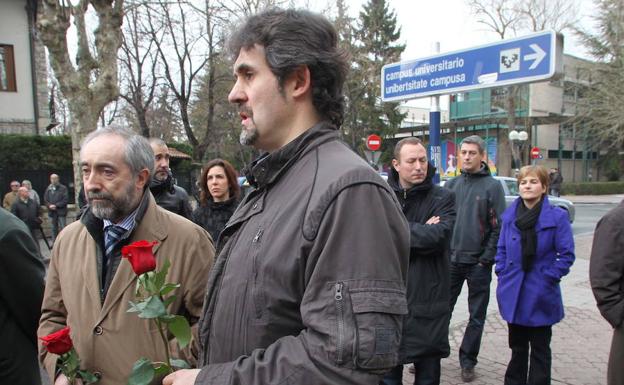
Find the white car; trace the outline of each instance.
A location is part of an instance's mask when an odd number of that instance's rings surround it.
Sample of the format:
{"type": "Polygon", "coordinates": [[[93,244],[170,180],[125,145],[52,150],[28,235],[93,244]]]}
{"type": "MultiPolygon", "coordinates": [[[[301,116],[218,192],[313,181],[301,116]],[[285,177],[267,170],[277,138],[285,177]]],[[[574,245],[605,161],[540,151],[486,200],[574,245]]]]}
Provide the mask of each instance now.
{"type": "MultiPolygon", "coordinates": [[[[508,207],[518,198],[519,194],[517,180],[516,178],[500,176],[494,176],[494,178],[500,182],[505,195],[506,207],[508,207]]],[[[551,205],[559,207],[567,212],[570,223],[573,223],[575,216],[575,208],[573,203],[566,199],[549,195],[548,198],[551,205]]],[[[447,180],[442,180],[439,185],[443,186],[447,180]]]]}

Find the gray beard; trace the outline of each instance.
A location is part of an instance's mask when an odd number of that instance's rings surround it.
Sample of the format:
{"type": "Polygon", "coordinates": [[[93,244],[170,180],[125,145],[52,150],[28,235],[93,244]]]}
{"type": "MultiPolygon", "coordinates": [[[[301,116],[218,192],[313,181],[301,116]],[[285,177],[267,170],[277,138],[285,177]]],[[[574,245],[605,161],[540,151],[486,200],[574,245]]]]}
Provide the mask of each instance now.
{"type": "Polygon", "coordinates": [[[259,136],[258,130],[255,127],[250,130],[243,128],[241,132],[239,137],[239,141],[241,145],[250,146],[254,145],[257,140],[259,136]]]}
{"type": "MultiPolygon", "coordinates": [[[[132,212],[135,208],[133,204],[135,200],[134,187],[131,183],[127,189],[125,194],[123,194],[120,198],[116,199],[105,193],[106,201],[97,203],[91,203],[90,201],[91,211],[95,217],[102,219],[106,219],[114,222],[119,219],[123,218],[132,212]]],[[[93,195],[97,196],[99,193],[94,193],[88,197],[93,195]]]]}

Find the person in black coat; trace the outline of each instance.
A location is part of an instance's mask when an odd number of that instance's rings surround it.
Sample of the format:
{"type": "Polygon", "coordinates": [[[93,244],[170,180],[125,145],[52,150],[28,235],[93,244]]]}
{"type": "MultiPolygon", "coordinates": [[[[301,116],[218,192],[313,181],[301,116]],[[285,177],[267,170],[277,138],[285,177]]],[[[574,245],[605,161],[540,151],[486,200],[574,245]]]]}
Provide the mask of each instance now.
{"type": "Polygon", "coordinates": [[[36,241],[35,231],[39,228],[42,223],[40,206],[29,196],[29,190],[25,187],[20,187],[18,191],[18,198],[11,207],[11,213],[23,221],[27,226],[32,236],[36,241]]]}
{"type": "Polygon", "coordinates": [[[40,312],[44,289],[44,281],[45,267],[34,241],[24,223],[5,209],[0,208],[0,361],[0,384],[25,385],[36,385],[41,383],[37,353],[37,342],[36,333],[40,316],[40,312]]]}
{"type": "Polygon", "coordinates": [[[170,160],[169,149],[165,142],[157,138],[150,138],[149,141],[155,156],[154,174],[149,187],[156,201],[157,205],[169,211],[182,216],[190,220],[192,212],[188,194],[184,188],[177,186],[173,177],[169,164],[170,160]]]}
{"type": "Polygon", "coordinates": [[[200,199],[198,208],[193,213],[192,220],[209,232],[215,245],[219,235],[238,206],[240,195],[240,187],[238,183],[235,169],[228,161],[220,159],[214,159],[205,166],[200,179],[200,199]]]}
{"type": "MultiPolygon", "coordinates": [[[[435,173],[435,167],[427,162],[427,150],[418,138],[410,137],[399,141],[395,147],[393,165],[388,182],[395,192],[410,226],[410,256],[407,293],[408,307],[409,312],[404,322],[400,353],[400,358],[403,364],[414,363],[415,373],[415,384],[421,385],[440,384],[440,359],[450,355],[448,336],[450,312],[449,304],[450,298],[449,245],[456,214],[455,209],[455,197],[453,192],[433,184],[432,179],[435,173]]],[[[403,366],[399,365],[389,372],[381,382],[385,385],[402,385],[403,366]]]]}

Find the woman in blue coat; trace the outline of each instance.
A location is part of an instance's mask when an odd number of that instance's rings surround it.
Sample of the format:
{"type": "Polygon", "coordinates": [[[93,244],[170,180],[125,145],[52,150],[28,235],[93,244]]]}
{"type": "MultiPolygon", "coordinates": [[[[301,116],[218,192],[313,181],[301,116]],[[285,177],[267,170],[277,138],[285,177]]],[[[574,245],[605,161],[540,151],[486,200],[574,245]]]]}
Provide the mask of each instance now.
{"type": "Polygon", "coordinates": [[[495,272],[498,276],[497,299],[502,318],[508,322],[509,332],[509,344],[512,354],[505,376],[505,385],[550,385],[551,359],[550,343],[552,332],[552,325],[560,321],[564,316],[563,304],[559,282],[568,272],[575,259],[573,235],[567,214],[561,209],[550,205],[547,196],[549,178],[548,171],[542,166],[525,166],[520,171],[518,178],[520,196],[501,216],[502,226],[497,249],[495,272]]]}

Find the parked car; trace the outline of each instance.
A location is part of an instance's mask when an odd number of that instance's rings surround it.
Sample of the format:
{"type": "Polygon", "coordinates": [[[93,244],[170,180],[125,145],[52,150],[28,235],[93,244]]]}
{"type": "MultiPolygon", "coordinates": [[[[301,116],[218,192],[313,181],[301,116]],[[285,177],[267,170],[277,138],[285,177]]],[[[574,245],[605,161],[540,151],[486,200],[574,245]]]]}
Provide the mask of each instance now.
{"type": "MultiPolygon", "coordinates": [[[[516,200],[519,195],[518,187],[518,183],[516,178],[500,176],[494,176],[501,184],[505,193],[506,206],[508,207],[512,202],[516,200]]],[[[569,219],[570,223],[573,223],[575,216],[575,209],[574,204],[570,201],[566,199],[550,195],[549,194],[548,198],[551,205],[559,207],[567,212],[569,219]]]]}
{"type": "MultiPolygon", "coordinates": [[[[494,176],[494,178],[500,182],[505,195],[506,207],[508,207],[519,197],[518,184],[517,179],[512,177],[494,176]]],[[[575,208],[573,203],[566,199],[549,195],[548,197],[550,204],[559,207],[567,212],[570,223],[573,223],[575,216],[575,208]]],[[[441,181],[440,185],[443,186],[451,178],[446,178],[441,181]]]]}

